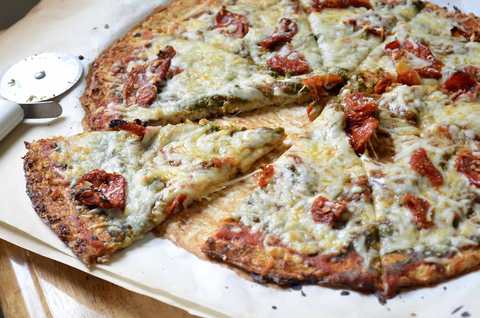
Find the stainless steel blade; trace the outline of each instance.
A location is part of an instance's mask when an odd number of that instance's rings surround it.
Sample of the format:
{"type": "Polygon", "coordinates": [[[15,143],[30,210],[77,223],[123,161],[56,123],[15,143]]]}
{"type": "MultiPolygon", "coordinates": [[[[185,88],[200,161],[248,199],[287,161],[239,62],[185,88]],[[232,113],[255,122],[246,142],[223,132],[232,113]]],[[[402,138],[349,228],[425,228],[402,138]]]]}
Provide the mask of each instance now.
{"type": "Polygon", "coordinates": [[[26,58],[10,67],[5,73],[0,81],[0,94],[6,99],[21,104],[35,104],[54,99],[67,91],[75,85],[81,77],[83,72],[83,68],[77,57],[59,53],[41,53],[26,58]]]}
{"type": "Polygon", "coordinates": [[[51,118],[55,118],[60,116],[63,112],[62,108],[58,102],[54,101],[45,102],[34,104],[22,104],[20,105],[24,111],[24,118],[29,119],[51,118]]]}

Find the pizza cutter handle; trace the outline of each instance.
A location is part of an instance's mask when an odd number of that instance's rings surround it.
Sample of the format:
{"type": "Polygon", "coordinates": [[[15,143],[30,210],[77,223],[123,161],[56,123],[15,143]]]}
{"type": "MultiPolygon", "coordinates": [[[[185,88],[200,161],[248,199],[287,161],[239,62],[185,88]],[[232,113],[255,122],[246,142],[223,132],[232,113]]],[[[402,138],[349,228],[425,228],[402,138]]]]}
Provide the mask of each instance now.
{"type": "Polygon", "coordinates": [[[24,116],[24,112],[20,105],[10,101],[5,100],[0,98],[0,140],[2,140],[23,120],[24,116]]]}

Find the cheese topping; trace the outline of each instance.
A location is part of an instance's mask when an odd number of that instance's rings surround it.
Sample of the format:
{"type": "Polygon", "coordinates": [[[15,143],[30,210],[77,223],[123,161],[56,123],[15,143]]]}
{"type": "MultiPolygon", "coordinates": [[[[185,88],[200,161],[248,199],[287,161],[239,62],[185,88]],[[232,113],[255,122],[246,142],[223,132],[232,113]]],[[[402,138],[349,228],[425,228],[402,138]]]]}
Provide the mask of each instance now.
{"type": "MultiPolygon", "coordinates": [[[[402,21],[397,24],[393,31],[393,35],[389,36],[384,42],[374,49],[370,55],[361,64],[359,71],[382,69],[392,74],[396,74],[395,63],[388,54],[385,54],[385,44],[398,40],[402,42],[408,40],[418,43],[423,43],[432,51],[433,55],[443,63],[442,70],[442,77],[441,81],[445,81],[456,71],[461,70],[467,66],[480,66],[480,43],[476,42],[470,42],[451,36],[451,30],[455,23],[452,18],[447,18],[431,11],[422,11],[410,21],[402,21]]],[[[425,67],[429,65],[429,61],[420,58],[408,52],[405,57],[412,68],[417,69],[425,67]]],[[[434,80],[424,78],[423,82],[428,84],[434,80]]]]}
{"type": "Polygon", "coordinates": [[[349,8],[347,9],[326,9],[319,13],[315,12],[310,14],[309,19],[312,29],[316,36],[317,40],[323,59],[325,67],[334,71],[339,69],[354,70],[363,59],[367,56],[371,49],[380,44],[382,39],[376,36],[370,35],[363,29],[356,30],[350,25],[343,22],[351,19],[355,19],[367,12],[366,8],[349,8]]]}
{"type": "Polygon", "coordinates": [[[179,195],[187,195],[184,204],[200,199],[217,190],[226,182],[241,172],[246,172],[254,162],[267,153],[283,140],[283,131],[264,128],[249,130],[240,130],[232,128],[220,128],[211,124],[201,125],[183,124],[174,126],[169,125],[161,128],[150,128],[142,142],[134,135],[123,132],[98,132],[84,133],[59,142],[55,160],[67,166],[64,176],[73,188],[82,176],[96,168],[121,175],[127,180],[127,197],[125,211],[115,211],[84,208],[86,213],[104,213],[107,217],[106,225],[109,232],[117,232],[132,231],[134,236],[138,236],[164,220],[167,215],[166,206],[179,195]]]}
{"type": "Polygon", "coordinates": [[[385,106],[380,108],[380,127],[389,133],[393,140],[396,154],[389,162],[380,163],[365,155],[362,159],[369,174],[372,185],[376,216],[381,234],[381,255],[397,251],[408,250],[434,256],[444,254],[472,244],[477,244],[480,233],[480,208],[476,202],[480,190],[470,185],[466,177],[457,171],[456,162],[458,151],[464,147],[474,151],[479,148],[473,138],[480,127],[474,113],[477,106],[471,104],[459,103],[453,105],[449,97],[438,91],[429,94],[427,87],[415,87],[399,86],[381,97],[379,104],[385,106]],[[443,176],[443,184],[437,187],[433,186],[428,178],[415,171],[411,166],[412,154],[419,149],[424,149],[433,165],[443,176]],[[402,200],[406,194],[412,194],[428,202],[430,207],[428,213],[434,226],[420,229],[415,222],[413,213],[402,200]],[[414,126],[403,119],[391,116],[406,110],[414,110],[419,116],[420,127],[414,126]]]}
{"type": "Polygon", "coordinates": [[[365,188],[356,183],[365,175],[360,159],[354,153],[344,132],[344,114],[329,106],[313,124],[311,135],[297,144],[279,159],[274,165],[274,176],[266,187],[257,189],[238,209],[236,214],[242,222],[257,231],[279,238],[284,245],[304,255],[319,253],[344,253],[352,244],[366,261],[370,261],[375,253],[368,246],[356,247],[355,242],[364,239],[374,223],[375,219],[372,205],[364,197],[365,188]],[[358,199],[347,200],[347,209],[350,216],[344,227],[333,230],[328,224],[316,223],[312,217],[312,205],[319,195],[333,201],[354,197],[358,199]]]}

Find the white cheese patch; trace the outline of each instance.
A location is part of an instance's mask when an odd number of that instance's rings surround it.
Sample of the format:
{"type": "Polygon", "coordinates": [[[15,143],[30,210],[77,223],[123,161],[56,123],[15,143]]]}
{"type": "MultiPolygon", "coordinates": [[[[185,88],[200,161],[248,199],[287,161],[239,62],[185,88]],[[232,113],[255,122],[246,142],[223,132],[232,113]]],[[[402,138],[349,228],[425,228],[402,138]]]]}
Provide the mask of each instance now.
{"type": "Polygon", "coordinates": [[[327,9],[320,12],[314,12],[310,14],[309,19],[313,32],[317,36],[317,40],[323,59],[324,67],[334,70],[343,69],[353,71],[372,49],[381,43],[382,39],[374,35],[370,35],[363,29],[356,30],[350,25],[345,22],[349,19],[354,19],[365,14],[368,11],[364,8],[351,8],[347,9],[339,9],[335,10],[327,9]]]}
{"type": "Polygon", "coordinates": [[[365,155],[362,159],[371,179],[376,217],[380,226],[382,255],[397,251],[406,250],[432,255],[440,255],[472,244],[480,236],[480,224],[477,216],[479,208],[474,202],[480,191],[469,184],[468,179],[456,170],[456,154],[463,146],[472,149],[473,140],[469,139],[479,127],[476,120],[467,121],[467,114],[475,111],[476,106],[459,104],[447,105],[452,101],[441,92],[417,94],[419,87],[404,87],[400,86],[380,98],[380,126],[389,132],[393,139],[395,147],[395,155],[390,162],[379,163],[365,155]],[[444,184],[437,188],[433,187],[427,177],[422,176],[413,170],[410,164],[412,153],[421,148],[425,149],[430,160],[443,176],[444,184]],[[401,202],[406,193],[411,193],[429,202],[430,208],[429,213],[434,224],[430,229],[419,229],[414,221],[413,213],[401,202]],[[402,119],[390,116],[408,109],[418,111],[421,123],[420,127],[416,127],[402,119]],[[452,138],[439,135],[439,127],[447,127],[452,138]],[[458,226],[454,225],[457,219],[459,217],[458,226]]]}
{"type": "Polygon", "coordinates": [[[240,130],[232,128],[220,129],[212,124],[200,125],[186,123],[181,125],[150,128],[142,143],[137,136],[122,132],[94,132],[77,135],[59,143],[55,160],[68,166],[64,176],[73,188],[81,177],[92,170],[101,169],[109,173],[121,174],[127,180],[127,193],[125,211],[103,211],[108,215],[106,228],[110,231],[123,231],[129,228],[134,236],[141,235],[164,220],[167,215],[165,208],[176,197],[181,194],[187,194],[186,204],[204,197],[216,190],[239,173],[247,171],[255,161],[270,151],[283,140],[283,132],[276,130],[264,128],[249,130],[240,130]],[[220,167],[209,165],[212,159],[227,159],[228,163],[220,167]]]}
{"type": "Polygon", "coordinates": [[[257,230],[280,239],[283,244],[302,254],[329,253],[342,253],[353,244],[356,250],[366,262],[372,261],[375,252],[365,246],[364,238],[375,221],[373,206],[364,199],[350,201],[347,207],[350,214],[350,219],[343,228],[333,229],[328,225],[314,222],[311,210],[314,200],[319,196],[323,196],[332,201],[336,201],[343,195],[359,193],[365,190],[351,183],[365,175],[360,159],[354,153],[344,132],[344,121],[343,114],[329,106],[312,125],[311,136],[302,140],[279,159],[274,165],[275,175],[266,188],[256,189],[238,209],[236,214],[243,223],[257,230]]]}

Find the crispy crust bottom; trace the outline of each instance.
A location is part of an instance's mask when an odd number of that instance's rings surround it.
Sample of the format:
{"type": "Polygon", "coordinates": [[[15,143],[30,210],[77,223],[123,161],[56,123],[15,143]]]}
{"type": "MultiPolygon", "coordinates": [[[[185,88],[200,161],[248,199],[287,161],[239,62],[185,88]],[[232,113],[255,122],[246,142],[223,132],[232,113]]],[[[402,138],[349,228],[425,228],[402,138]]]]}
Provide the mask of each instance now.
{"type": "Polygon", "coordinates": [[[383,273],[382,275],[383,289],[382,293],[385,297],[390,298],[395,296],[401,291],[420,287],[431,286],[456,277],[466,273],[480,269],[480,247],[476,246],[474,247],[467,247],[451,255],[440,257],[438,261],[434,262],[426,260],[424,257],[420,257],[414,254],[395,252],[382,257],[382,265],[383,273]]]}
{"type": "Polygon", "coordinates": [[[249,244],[242,240],[233,239],[229,240],[214,237],[209,238],[202,248],[202,252],[210,259],[228,264],[250,273],[255,281],[261,283],[274,283],[281,286],[286,287],[302,284],[316,284],[336,288],[345,288],[367,293],[372,293],[377,291],[379,272],[374,268],[367,269],[363,264],[362,258],[355,251],[347,251],[344,255],[332,256],[316,256],[305,258],[284,247],[275,247],[275,253],[267,253],[261,244],[249,244]]]}
{"type": "Polygon", "coordinates": [[[58,172],[65,168],[53,159],[52,155],[57,147],[56,143],[63,138],[59,138],[39,141],[31,144],[26,144],[28,151],[24,159],[24,167],[27,193],[30,198],[35,211],[40,217],[73,252],[86,264],[107,260],[121,245],[113,241],[113,237],[109,235],[107,231],[102,230],[97,226],[103,223],[102,217],[98,215],[78,215],[70,186],[58,172]]]}

